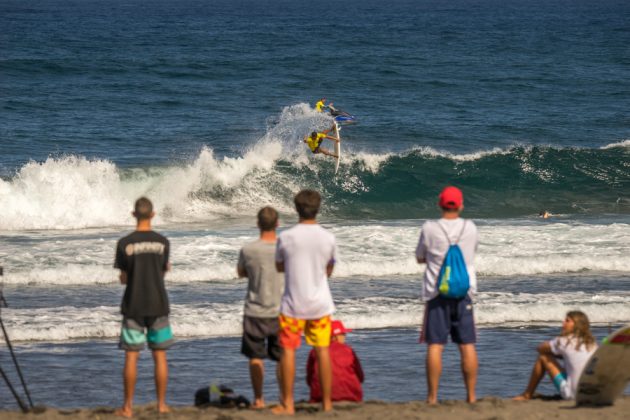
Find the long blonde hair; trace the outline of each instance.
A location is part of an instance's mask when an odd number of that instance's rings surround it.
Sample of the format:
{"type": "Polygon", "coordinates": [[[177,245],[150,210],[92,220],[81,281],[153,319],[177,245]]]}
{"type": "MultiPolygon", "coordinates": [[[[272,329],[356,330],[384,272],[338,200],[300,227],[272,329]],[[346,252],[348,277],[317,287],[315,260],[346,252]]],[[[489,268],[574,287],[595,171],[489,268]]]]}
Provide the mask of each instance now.
{"type": "Polygon", "coordinates": [[[595,340],[591,332],[589,319],[582,311],[570,311],[565,315],[574,322],[574,327],[571,331],[562,333],[563,336],[571,336],[571,341],[576,340],[576,350],[579,350],[582,345],[584,345],[588,351],[595,343],[595,340]]]}

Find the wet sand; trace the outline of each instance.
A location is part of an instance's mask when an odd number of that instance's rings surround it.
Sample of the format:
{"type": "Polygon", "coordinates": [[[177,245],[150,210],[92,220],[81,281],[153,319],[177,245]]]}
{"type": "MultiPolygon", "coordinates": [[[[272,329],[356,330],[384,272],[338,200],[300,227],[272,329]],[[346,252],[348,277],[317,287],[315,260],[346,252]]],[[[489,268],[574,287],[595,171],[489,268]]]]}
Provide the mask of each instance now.
{"type": "MultiPolygon", "coordinates": [[[[462,401],[444,401],[434,407],[423,402],[415,401],[403,403],[390,403],[378,401],[369,401],[362,404],[341,403],[335,404],[335,410],[330,413],[319,412],[317,405],[299,403],[295,417],[300,418],[376,419],[409,419],[413,418],[432,419],[522,419],[589,419],[593,418],[618,419],[627,419],[630,412],[630,396],[625,396],[616,401],[615,406],[605,407],[576,407],[572,401],[554,401],[536,400],[521,402],[491,397],[485,397],[476,404],[470,405],[462,401]]],[[[153,419],[158,418],[178,420],[199,419],[254,419],[284,418],[272,414],[268,409],[257,411],[231,408],[227,409],[211,407],[205,408],[187,407],[172,407],[172,412],[165,415],[158,415],[154,405],[135,406],[135,419],[153,419]]],[[[105,407],[80,409],[63,409],[45,408],[42,412],[23,414],[17,411],[0,411],[0,420],[17,419],[59,420],[108,419],[117,419],[113,408],[105,407]]]]}

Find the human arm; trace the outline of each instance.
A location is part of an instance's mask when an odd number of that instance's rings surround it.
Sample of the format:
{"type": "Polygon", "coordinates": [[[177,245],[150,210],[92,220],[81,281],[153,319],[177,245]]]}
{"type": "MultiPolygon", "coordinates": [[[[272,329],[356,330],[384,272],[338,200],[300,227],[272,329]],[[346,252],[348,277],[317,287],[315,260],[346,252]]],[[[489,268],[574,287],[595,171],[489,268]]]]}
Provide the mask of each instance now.
{"type": "Polygon", "coordinates": [[[285,271],[284,256],[284,252],[282,246],[282,239],[278,238],[276,245],[275,261],[275,265],[277,272],[282,273],[286,272],[285,271]]]}
{"type": "Polygon", "coordinates": [[[552,348],[550,342],[546,341],[541,343],[540,343],[537,349],[538,353],[544,355],[555,355],[552,350],[552,348]]]}
{"type": "Polygon", "coordinates": [[[327,277],[331,278],[334,268],[334,264],[335,264],[334,260],[332,260],[327,264],[326,269],[327,277]]]}
{"type": "Polygon", "coordinates": [[[244,256],[242,248],[239,254],[239,258],[237,264],[237,274],[239,278],[245,277],[247,276],[247,272],[246,270],[244,256]]]}
{"type": "Polygon", "coordinates": [[[338,250],[336,242],[333,236],[332,252],[329,260],[326,267],[326,272],[328,279],[332,276],[335,264],[337,263],[338,250]]]}
{"type": "Polygon", "coordinates": [[[424,239],[424,226],[423,226],[416,249],[415,253],[416,259],[418,264],[425,264],[426,262],[426,247],[424,239]]]}
{"type": "Polygon", "coordinates": [[[127,263],[126,256],[122,248],[120,241],[116,245],[115,257],[114,268],[118,268],[120,271],[119,276],[119,280],[121,284],[126,285],[128,280],[128,276],[126,271],[127,267],[127,263]]]}
{"type": "Polygon", "coordinates": [[[360,361],[356,355],[356,354],[353,349],[352,351],[353,359],[353,364],[352,366],[355,373],[360,382],[363,383],[364,381],[364,374],[360,361]]]}

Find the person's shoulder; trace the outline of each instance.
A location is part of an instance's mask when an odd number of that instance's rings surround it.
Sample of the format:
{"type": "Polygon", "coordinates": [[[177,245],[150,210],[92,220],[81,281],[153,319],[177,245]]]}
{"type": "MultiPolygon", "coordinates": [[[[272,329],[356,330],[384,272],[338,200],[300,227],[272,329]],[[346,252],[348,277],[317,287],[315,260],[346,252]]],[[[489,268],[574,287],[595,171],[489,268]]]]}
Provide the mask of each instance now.
{"type": "Polygon", "coordinates": [[[464,218],[463,220],[465,224],[465,228],[470,232],[477,233],[478,229],[476,224],[475,223],[472,219],[466,219],[464,218]]]}
{"type": "Polygon", "coordinates": [[[430,232],[439,229],[438,223],[440,222],[436,219],[428,219],[422,224],[421,229],[424,232],[430,232]]]}
{"type": "Polygon", "coordinates": [[[169,240],[164,235],[152,230],[147,232],[146,232],[148,239],[149,237],[151,241],[157,242],[161,242],[165,244],[169,244],[169,240]]]}
{"type": "Polygon", "coordinates": [[[270,242],[264,241],[260,239],[256,239],[256,240],[248,242],[242,246],[243,253],[248,253],[266,249],[275,249],[276,245],[276,242],[270,242]]]}

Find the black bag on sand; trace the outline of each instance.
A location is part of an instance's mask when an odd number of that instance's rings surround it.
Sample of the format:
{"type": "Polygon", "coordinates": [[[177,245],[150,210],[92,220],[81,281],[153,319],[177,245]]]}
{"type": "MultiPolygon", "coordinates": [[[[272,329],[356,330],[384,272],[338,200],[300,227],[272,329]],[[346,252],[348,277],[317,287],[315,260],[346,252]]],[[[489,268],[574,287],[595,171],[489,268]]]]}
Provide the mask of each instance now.
{"type": "Polygon", "coordinates": [[[210,406],[222,408],[249,408],[251,404],[248,399],[241,395],[236,395],[232,389],[224,385],[218,385],[212,384],[209,386],[198,389],[195,394],[195,406],[199,407],[206,406],[210,406]]]}

